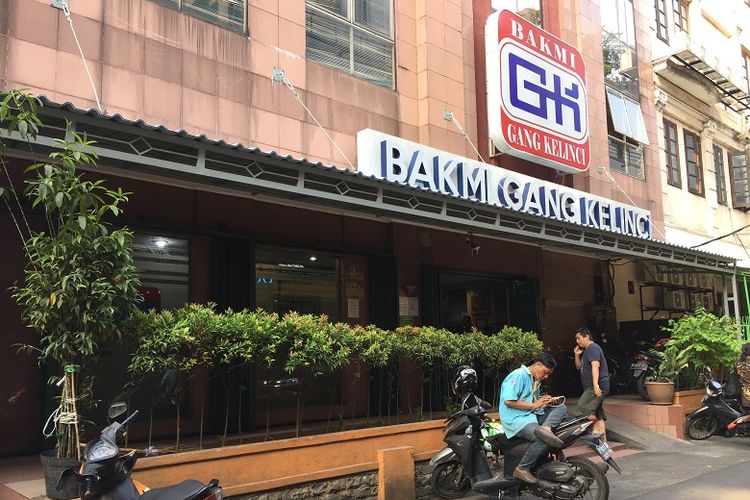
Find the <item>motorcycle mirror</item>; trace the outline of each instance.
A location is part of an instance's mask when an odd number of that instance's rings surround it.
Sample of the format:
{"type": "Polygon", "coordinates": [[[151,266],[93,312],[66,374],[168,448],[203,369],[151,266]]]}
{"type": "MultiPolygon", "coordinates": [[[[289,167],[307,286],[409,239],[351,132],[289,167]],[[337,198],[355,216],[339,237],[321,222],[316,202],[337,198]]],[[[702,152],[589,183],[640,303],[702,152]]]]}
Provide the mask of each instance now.
{"type": "Polygon", "coordinates": [[[123,414],[127,412],[128,408],[127,403],[123,401],[115,401],[109,406],[107,414],[109,419],[112,420],[123,414]]]}

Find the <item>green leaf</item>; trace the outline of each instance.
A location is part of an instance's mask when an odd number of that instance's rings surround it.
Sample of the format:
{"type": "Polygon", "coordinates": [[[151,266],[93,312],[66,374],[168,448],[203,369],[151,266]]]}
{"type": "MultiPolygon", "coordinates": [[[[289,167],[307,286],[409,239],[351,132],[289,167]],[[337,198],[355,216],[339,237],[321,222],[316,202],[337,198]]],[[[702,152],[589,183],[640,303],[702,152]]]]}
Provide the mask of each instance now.
{"type": "Polygon", "coordinates": [[[85,216],[81,215],[78,218],[78,223],[81,229],[84,230],[85,230],[87,222],[87,220],[85,216]]]}
{"type": "Polygon", "coordinates": [[[62,205],[64,194],[63,192],[58,192],[55,196],[55,204],[59,209],[62,205]]]}

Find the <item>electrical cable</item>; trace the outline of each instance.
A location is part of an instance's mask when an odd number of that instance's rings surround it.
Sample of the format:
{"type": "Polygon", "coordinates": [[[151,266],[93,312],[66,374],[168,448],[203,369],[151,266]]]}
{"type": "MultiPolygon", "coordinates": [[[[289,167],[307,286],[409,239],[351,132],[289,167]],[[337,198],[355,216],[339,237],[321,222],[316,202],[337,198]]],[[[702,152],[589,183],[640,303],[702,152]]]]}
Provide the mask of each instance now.
{"type": "Polygon", "coordinates": [[[479,152],[475,145],[471,140],[467,133],[460,123],[456,118],[453,112],[445,108],[444,113],[444,118],[452,122],[458,128],[477,155],[480,160],[484,163],[487,163],[479,152]]]}
{"type": "Polygon", "coordinates": [[[84,66],[87,75],[94,93],[98,111],[103,113],[97,90],[90,72],[88,66],[87,62],[75,31],[69,9],[68,0],[65,0],[62,4],[62,10],[69,24],[75,41],[80,53],[84,66]]]}
{"type": "Polygon", "coordinates": [[[336,149],[343,157],[351,168],[352,170],[356,170],[354,166],[347,156],[320,123],[314,115],[304,103],[295,88],[284,74],[282,81],[314,121],[336,149]]]}
{"type": "MultiPolygon", "coordinates": [[[[605,173],[610,180],[625,196],[630,202],[634,206],[640,208],[632,199],[628,194],[619,184],[616,180],[610,173],[607,167],[601,166],[601,171],[605,173]]],[[[657,232],[661,236],[664,241],[666,241],[665,235],[656,227],[652,225],[653,230],[657,232]]]]}

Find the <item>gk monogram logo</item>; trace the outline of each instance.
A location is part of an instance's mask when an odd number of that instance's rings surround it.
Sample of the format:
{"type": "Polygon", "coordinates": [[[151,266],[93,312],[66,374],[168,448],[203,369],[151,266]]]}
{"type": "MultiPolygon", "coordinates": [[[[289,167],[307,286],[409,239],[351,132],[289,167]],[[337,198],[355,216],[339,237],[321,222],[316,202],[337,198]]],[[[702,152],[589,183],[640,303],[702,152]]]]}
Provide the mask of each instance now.
{"type": "Polygon", "coordinates": [[[568,87],[564,88],[560,74],[552,74],[552,89],[548,89],[548,71],[544,68],[522,58],[514,53],[509,53],[510,100],[513,106],[545,120],[550,121],[548,101],[553,101],[554,119],[556,124],[562,126],[564,121],[563,112],[563,106],[572,111],[574,128],[576,132],[581,132],[581,112],[578,100],[581,94],[579,85],[572,81],[568,87]],[[537,103],[529,102],[519,97],[519,85],[531,93],[530,97],[535,95],[537,103]],[[527,69],[524,79],[519,72],[519,67],[527,69]],[[538,84],[527,78],[534,75],[538,77],[538,84]]]}

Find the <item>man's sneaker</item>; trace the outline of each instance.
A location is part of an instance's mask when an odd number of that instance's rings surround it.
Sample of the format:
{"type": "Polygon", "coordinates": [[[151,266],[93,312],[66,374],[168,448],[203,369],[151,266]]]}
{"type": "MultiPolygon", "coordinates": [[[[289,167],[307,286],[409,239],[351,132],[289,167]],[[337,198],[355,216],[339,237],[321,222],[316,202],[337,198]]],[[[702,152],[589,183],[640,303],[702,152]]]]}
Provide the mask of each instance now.
{"type": "Polygon", "coordinates": [[[513,472],[513,476],[527,483],[531,484],[535,484],[538,482],[534,475],[528,470],[517,466],[513,472]]]}
{"type": "Polygon", "coordinates": [[[535,436],[541,441],[553,448],[561,448],[564,444],[562,440],[556,436],[552,432],[547,430],[542,427],[537,427],[534,431],[535,436]]]}

